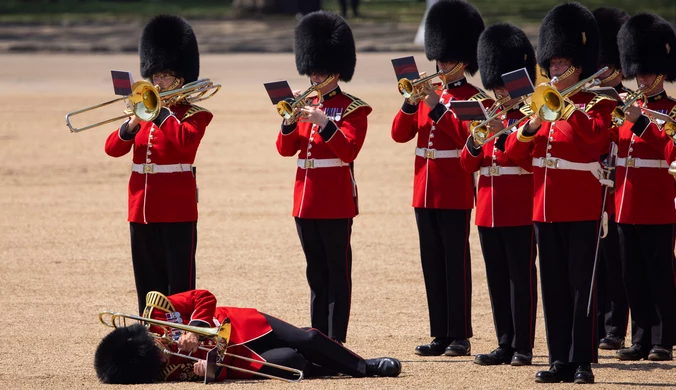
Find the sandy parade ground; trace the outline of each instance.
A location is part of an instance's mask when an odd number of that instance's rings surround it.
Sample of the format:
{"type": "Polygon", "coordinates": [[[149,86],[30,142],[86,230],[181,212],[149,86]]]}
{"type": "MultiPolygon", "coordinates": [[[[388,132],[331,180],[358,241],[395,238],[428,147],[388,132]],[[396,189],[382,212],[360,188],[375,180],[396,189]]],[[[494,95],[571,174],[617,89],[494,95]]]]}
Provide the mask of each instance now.
{"type": "MultiPolygon", "coordinates": [[[[136,302],[130,256],[127,214],[127,187],[131,156],[113,159],[103,152],[104,141],[116,124],[71,135],[63,122],[67,112],[114,98],[109,69],[130,70],[139,78],[137,55],[0,55],[1,104],[0,145],[0,389],[78,389],[115,388],[99,384],[93,369],[93,354],[99,340],[110,330],[99,323],[96,314],[105,309],[134,313],[136,302]]],[[[224,86],[214,98],[201,104],[215,114],[199,149],[196,162],[200,194],[197,261],[197,287],[213,290],[222,305],[254,307],[300,326],[309,325],[309,290],[305,277],[305,263],[291,214],[295,159],[279,157],[274,146],[280,120],[263,87],[263,82],[288,79],[293,89],[306,89],[308,80],[297,75],[293,54],[202,55],[201,77],[208,77],[224,86]]],[[[360,53],[354,80],[342,88],[373,106],[366,142],[355,164],[362,212],[353,225],[353,301],[347,345],[363,357],[392,356],[403,360],[403,372],[399,378],[342,378],[306,380],[296,385],[270,381],[245,381],[216,384],[211,387],[332,389],[336,388],[449,389],[519,389],[570,388],[574,385],[536,385],[533,375],[548,366],[541,304],[538,315],[533,367],[484,367],[472,363],[474,356],[458,358],[423,358],[412,353],[416,345],[430,341],[426,300],[419,257],[417,232],[411,204],[414,144],[395,144],[390,137],[391,122],[401,103],[390,60],[408,53],[360,53]]],[[[676,363],[618,362],[613,352],[601,351],[594,389],[676,388],[676,363]]],[[[491,352],[496,343],[483,261],[475,227],[471,236],[473,287],[473,354],[491,352]]],[[[125,107],[121,102],[81,119],[98,120],[115,116],[125,107]]],[[[202,383],[135,386],[139,388],[198,389],[202,383]]],[[[420,70],[433,71],[434,65],[421,54],[415,55],[420,70]]]]}

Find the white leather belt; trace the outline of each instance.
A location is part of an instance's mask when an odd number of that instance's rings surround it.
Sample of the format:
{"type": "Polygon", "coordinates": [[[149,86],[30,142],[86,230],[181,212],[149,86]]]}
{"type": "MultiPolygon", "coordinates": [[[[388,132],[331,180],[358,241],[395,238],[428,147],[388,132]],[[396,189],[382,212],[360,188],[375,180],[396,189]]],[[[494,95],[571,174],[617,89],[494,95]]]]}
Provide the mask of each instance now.
{"type": "Polygon", "coordinates": [[[140,173],[142,174],[146,173],[150,174],[159,173],[191,172],[192,166],[191,164],[168,164],[160,165],[152,163],[148,164],[137,164],[133,163],[132,166],[132,172],[140,173]]]}
{"type": "Polygon", "coordinates": [[[416,147],[415,154],[420,157],[427,159],[448,158],[459,158],[461,151],[456,149],[457,150],[442,150],[423,148],[416,147]]]}
{"type": "Polygon", "coordinates": [[[348,166],[349,164],[344,162],[338,158],[326,159],[300,159],[300,157],[297,161],[297,165],[299,168],[306,169],[323,168],[348,166]]]}
{"type": "Polygon", "coordinates": [[[669,165],[666,160],[646,159],[629,157],[627,158],[617,158],[617,166],[637,168],[669,168],[669,165]]]}
{"type": "Polygon", "coordinates": [[[553,169],[566,170],[587,171],[592,173],[597,179],[602,180],[602,169],[600,163],[596,162],[582,163],[571,162],[560,158],[548,157],[550,158],[533,158],[532,162],[534,167],[537,167],[553,169]]]}
{"type": "Polygon", "coordinates": [[[480,167],[480,174],[484,176],[494,176],[509,175],[513,175],[532,174],[521,167],[516,167],[512,166],[508,167],[498,166],[493,166],[489,167],[480,167]]]}

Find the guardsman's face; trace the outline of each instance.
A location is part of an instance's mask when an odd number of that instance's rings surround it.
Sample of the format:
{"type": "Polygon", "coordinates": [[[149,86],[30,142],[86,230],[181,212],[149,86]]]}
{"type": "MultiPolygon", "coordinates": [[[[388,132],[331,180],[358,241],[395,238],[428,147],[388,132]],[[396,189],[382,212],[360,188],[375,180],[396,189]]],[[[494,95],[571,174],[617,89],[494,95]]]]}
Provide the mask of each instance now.
{"type": "Polygon", "coordinates": [[[504,87],[498,87],[494,89],[494,93],[495,93],[497,99],[500,99],[505,97],[509,95],[509,94],[508,90],[504,87]]]}
{"type": "Polygon", "coordinates": [[[317,83],[319,84],[326,80],[326,78],[330,76],[329,74],[317,73],[313,73],[310,77],[311,82],[313,83],[317,83]]]}
{"type": "MultiPolygon", "coordinates": [[[[644,85],[647,87],[651,85],[655,80],[657,76],[656,74],[647,74],[649,75],[642,74],[638,74],[636,78],[637,78],[637,83],[639,86],[644,85]]],[[[649,92],[651,91],[646,91],[649,92]]]]}
{"type": "Polygon", "coordinates": [[[178,88],[182,86],[183,80],[178,78],[173,74],[169,72],[162,72],[153,75],[151,80],[153,85],[160,87],[160,91],[165,91],[169,89],[174,89],[178,88]]]}
{"type": "Polygon", "coordinates": [[[441,70],[445,72],[449,72],[451,70],[456,66],[458,62],[456,61],[449,62],[441,61],[437,61],[437,67],[441,70]]]}
{"type": "Polygon", "coordinates": [[[570,60],[566,58],[552,58],[550,62],[549,70],[549,74],[550,78],[557,77],[563,74],[572,64],[570,60]]]}

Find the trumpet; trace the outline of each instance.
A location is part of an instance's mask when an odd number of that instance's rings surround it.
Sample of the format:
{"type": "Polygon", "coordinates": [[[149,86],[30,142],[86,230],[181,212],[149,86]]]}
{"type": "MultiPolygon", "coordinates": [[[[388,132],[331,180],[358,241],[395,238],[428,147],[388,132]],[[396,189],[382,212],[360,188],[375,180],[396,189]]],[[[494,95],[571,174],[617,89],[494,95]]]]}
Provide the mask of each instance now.
{"type": "Polygon", "coordinates": [[[458,62],[450,71],[446,72],[441,70],[434,74],[412,81],[406,78],[400,79],[398,83],[398,89],[402,96],[415,104],[421,100],[424,94],[423,92],[425,88],[433,78],[440,77],[444,83],[447,77],[456,73],[462,68],[464,62],[458,62]]]}
{"type": "Polygon", "coordinates": [[[158,116],[162,107],[180,103],[190,104],[209,99],[220,90],[221,85],[215,85],[208,79],[202,79],[187,84],[177,89],[160,92],[158,87],[145,80],[135,82],[132,86],[132,94],[68,113],[65,119],[70,132],[76,133],[124,119],[134,114],[144,121],[152,121],[158,116]],[[71,122],[71,117],[119,102],[125,100],[127,108],[122,115],[81,127],[74,127],[71,122]]]}
{"type": "Polygon", "coordinates": [[[490,136],[490,132],[487,127],[488,123],[500,117],[509,110],[525,101],[531,95],[529,94],[521,97],[514,103],[504,108],[498,113],[499,108],[512,98],[508,96],[498,99],[491,107],[488,118],[480,122],[476,121],[471,122],[470,127],[470,132],[476,143],[481,146],[506,132],[511,127],[505,128],[490,136]]]}
{"type": "Polygon", "coordinates": [[[648,87],[641,85],[638,89],[627,96],[625,100],[625,104],[621,107],[616,107],[611,114],[612,118],[613,126],[619,128],[624,124],[626,117],[625,113],[633,104],[635,102],[643,96],[645,92],[652,90],[663,79],[663,75],[659,74],[655,79],[652,84],[648,87]]]}
{"type": "MultiPolygon", "coordinates": [[[[207,365],[212,365],[211,369],[207,367],[207,373],[215,373],[215,366],[272,379],[288,382],[297,382],[303,379],[303,372],[300,370],[264,361],[252,359],[226,352],[230,340],[231,324],[227,318],[219,327],[207,328],[187,325],[116,312],[102,311],[98,316],[101,323],[112,328],[125,327],[128,319],[172,329],[176,329],[194,333],[203,336],[213,344],[210,348],[202,344],[198,348],[203,351],[207,351],[207,365]],[[247,361],[293,373],[298,376],[293,379],[289,379],[242,368],[222,363],[225,357],[247,361]]],[[[154,338],[161,341],[163,345],[173,344],[177,343],[170,335],[153,333],[149,334],[154,338]]],[[[165,348],[163,353],[195,361],[202,360],[196,357],[172,351],[165,348]]],[[[205,378],[205,382],[213,381],[213,378],[205,378]]]]}
{"type": "Polygon", "coordinates": [[[323,97],[320,90],[329,84],[335,79],[335,75],[332,74],[320,83],[312,83],[311,87],[310,87],[296,98],[288,98],[277,102],[276,107],[278,114],[284,118],[287,124],[291,124],[297,122],[300,113],[298,109],[307,106],[309,101],[312,99],[310,95],[317,91],[319,101],[316,106],[320,107],[323,101],[323,97]]]}
{"type": "Polygon", "coordinates": [[[564,99],[581,89],[591,82],[595,84],[599,82],[596,78],[601,74],[607,71],[609,67],[604,67],[597,72],[560,92],[551,86],[559,81],[564,77],[558,78],[553,78],[549,84],[538,86],[532,94],[531,107],[535,114],[544,121],[553,122],[559,119],[565,104],[564,99]]]}

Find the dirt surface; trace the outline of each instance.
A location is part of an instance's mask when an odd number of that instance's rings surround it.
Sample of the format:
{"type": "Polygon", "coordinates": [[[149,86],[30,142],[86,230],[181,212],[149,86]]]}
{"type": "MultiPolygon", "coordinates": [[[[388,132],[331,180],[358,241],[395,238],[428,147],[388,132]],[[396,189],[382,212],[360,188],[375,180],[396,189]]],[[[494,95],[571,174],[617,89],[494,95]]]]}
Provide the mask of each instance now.
{"type": "MultiPolygon", "coordinates": [[[[113,98],[109,69],[130,69],[138,77],[138,58],[133,55],[0,55],[3,119],[0,123],[0,305],[0,389],[112,389],[98,383],[93,368],[93,354],[99,340],[109,331],[96,318],[100,310],[135,311],[135,298],[126,215],[130,155],[114,160],[103,152],[104,141],[115,125],[70,135],[64,124],[65,113],[113,98]]],[[[309,293],[304,274],[304,260],[291,214],[295,159],[278,156],[274,144],[280,121],[261,83],[287,78],[294,89],[306,88],[307,80],[297,75],[292,54],[203,55],[201,75],[223,84],[222,91],[203,105],[215,114],[197,156],[200,209],[196,286],[212,290],[224,305],[254,307],[300,326],[309,325],[309,293]]],[[[417,234],[411,205],[414,144],[395,144],[390,138],[391,121],[402,101],[397,92],[390,59],[407,53],[359,54],[355,78],[343,88],[373,105],[367,139],[356,163],[362,214],[355,219],[353,239],[354,262],[352,311],[347,345],[364,357],[393,356],[403,360],[403,372],[399,378],[309,380],[293,385],[269,381],[248,381],[226,384],[230,388],[328,389],[349,388],[431,389],[436,388],[511,389],[574,388],[570,385],[537,386],[532,379],[537,371],[548,367],[542,309],[538,313],[534,366],[528,367],[483,367],[472,363],[473,358],[424,358],[413,355],[414,346],[430,341],[424,288],[419,258],[417,234]]],[[[598,389],[676,387],[675,363],[624,363],[613,359],[613,353],[601,351],[600,364],[594,367],[598,389]]],[[[482,257],[475,228],[471,236],[473,283],[473,354],[491,352],[496,343],[482,257]]],[[[203,384],[160,384],[133,388],[199,389],[203,384]]],[[[96,113],[93,119],[105,119],[124,109],[121,104],[96,113]]],[[[434,66],[418,54],[417,61],[421,70],[433,71],[434,66]]]]}

